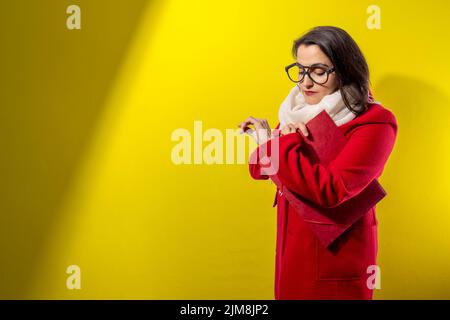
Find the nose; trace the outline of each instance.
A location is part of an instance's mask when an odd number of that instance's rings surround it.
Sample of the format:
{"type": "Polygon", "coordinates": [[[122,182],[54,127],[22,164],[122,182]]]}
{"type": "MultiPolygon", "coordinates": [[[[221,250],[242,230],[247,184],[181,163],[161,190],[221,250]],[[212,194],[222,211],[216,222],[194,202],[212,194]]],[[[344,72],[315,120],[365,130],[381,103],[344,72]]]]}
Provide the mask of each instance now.
{"type": "Polygon", "coordinates": [[[303,80],[303,86],[307,88],[307,89],[311,89],[314,85],[314,82],[310,79],[309,75],[305,75],[304,79],[303,80]]]}

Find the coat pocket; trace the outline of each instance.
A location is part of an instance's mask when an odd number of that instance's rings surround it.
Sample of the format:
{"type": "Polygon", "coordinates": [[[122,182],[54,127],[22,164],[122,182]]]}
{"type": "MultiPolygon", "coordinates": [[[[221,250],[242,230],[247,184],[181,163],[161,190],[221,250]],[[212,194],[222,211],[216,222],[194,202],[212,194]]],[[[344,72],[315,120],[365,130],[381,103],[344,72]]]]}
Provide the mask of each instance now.
{"type": "Polygon", "coordinates": [[[362,225],[353,225],[333,243],[327,248],[316,238],[315,250],[316,254],[317,280],[322,281],[351,280],[365,279],[368,275],[367,268],[376,263],[376,241],[377,225],[368,224],[362,225]]]}

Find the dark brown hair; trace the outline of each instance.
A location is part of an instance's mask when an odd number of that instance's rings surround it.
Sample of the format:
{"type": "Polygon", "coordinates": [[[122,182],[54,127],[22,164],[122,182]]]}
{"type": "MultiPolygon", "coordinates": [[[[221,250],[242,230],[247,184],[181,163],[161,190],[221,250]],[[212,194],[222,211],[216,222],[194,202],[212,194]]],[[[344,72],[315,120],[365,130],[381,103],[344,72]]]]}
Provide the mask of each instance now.
{"type": "Polygon", "coordinates": [[[347,32],[340,28],[331,26],[319,26],[312,29],[302,36],[294,41],[292,52],[294,58],[297,58],[297,51],[300,45],[317,45],[331,61],[333,63],[339,84],[338,86],[345,104],[351,111],[357,115],[361,113],[367,109],[367,103],[372,101],[371,98],[369,88],[370,81],[369,76],[369,69],[365,57],[356,43],[353,39],[347,32]]]}

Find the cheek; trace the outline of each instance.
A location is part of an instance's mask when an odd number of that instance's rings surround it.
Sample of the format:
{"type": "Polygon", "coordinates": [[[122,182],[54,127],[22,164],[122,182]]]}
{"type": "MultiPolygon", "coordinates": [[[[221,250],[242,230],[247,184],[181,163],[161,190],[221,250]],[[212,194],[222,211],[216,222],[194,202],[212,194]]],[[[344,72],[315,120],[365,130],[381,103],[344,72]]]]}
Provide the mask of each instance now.
{"type": "Polygon", "coordinates": [[[327,89],[328,89],[332,92],[333,92],[337,89],[339,84],[337,78],[333,72],[332,76],[331,74],[328,81],[326,84],[327,89]]]}
{"type": "Polygon", "coordinates": [[[327,82],[326,86],[322,86],[317,88],[316,90],[319,93],[311,97],[312,102],[310,103],[317,103],[321,101],[324,97],[331,94],[335,91],[335,87],[330,85],[327,82]]]}
{"type": "Polygon", "coordinates": [[[332,94],[334,92],[333,87],[326,85],[328,86],[319,87],[321,88],[317,90],[318,92],[318,97],[322,98],[327,95],[332,94]]]}

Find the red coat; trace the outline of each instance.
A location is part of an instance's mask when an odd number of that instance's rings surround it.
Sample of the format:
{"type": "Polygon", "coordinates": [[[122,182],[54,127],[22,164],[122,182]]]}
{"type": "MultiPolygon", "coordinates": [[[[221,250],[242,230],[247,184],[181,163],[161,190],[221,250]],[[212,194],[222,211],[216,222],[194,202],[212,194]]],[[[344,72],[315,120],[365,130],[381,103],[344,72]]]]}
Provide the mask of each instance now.
{"type": "MultiPolygon", "coordinates": [[[[370,265],[376,265],[377,249],[377,220],[374,207],[342,235],[328,248],[324,247],[295,210],[287,201],[280,190],[276,194],[277,208],[277,233],[275,267],[275,299],[372,299],[373,290],[367,287],[367,278],[373,274],[366,271],[370,265]]],[[[279,165],[277,176],[281,183],[290,190],[320,206],[328,207],[337,205],[359,193],[371,182],[380,176],[393,148],[397,133],[397,122],[392,112],[378,104],[369,104],[368,109],[351,121],[339,127],[347,139],[345,147],[328,166],[311,162],[302,152],[302,144],[303,136],[299,133],[290,133],[279,138],[279,165]]],[[[255,179],[268,179],[268,175],[261,175],[259,164],[249,163],[250,175],[255,179]]]]}

